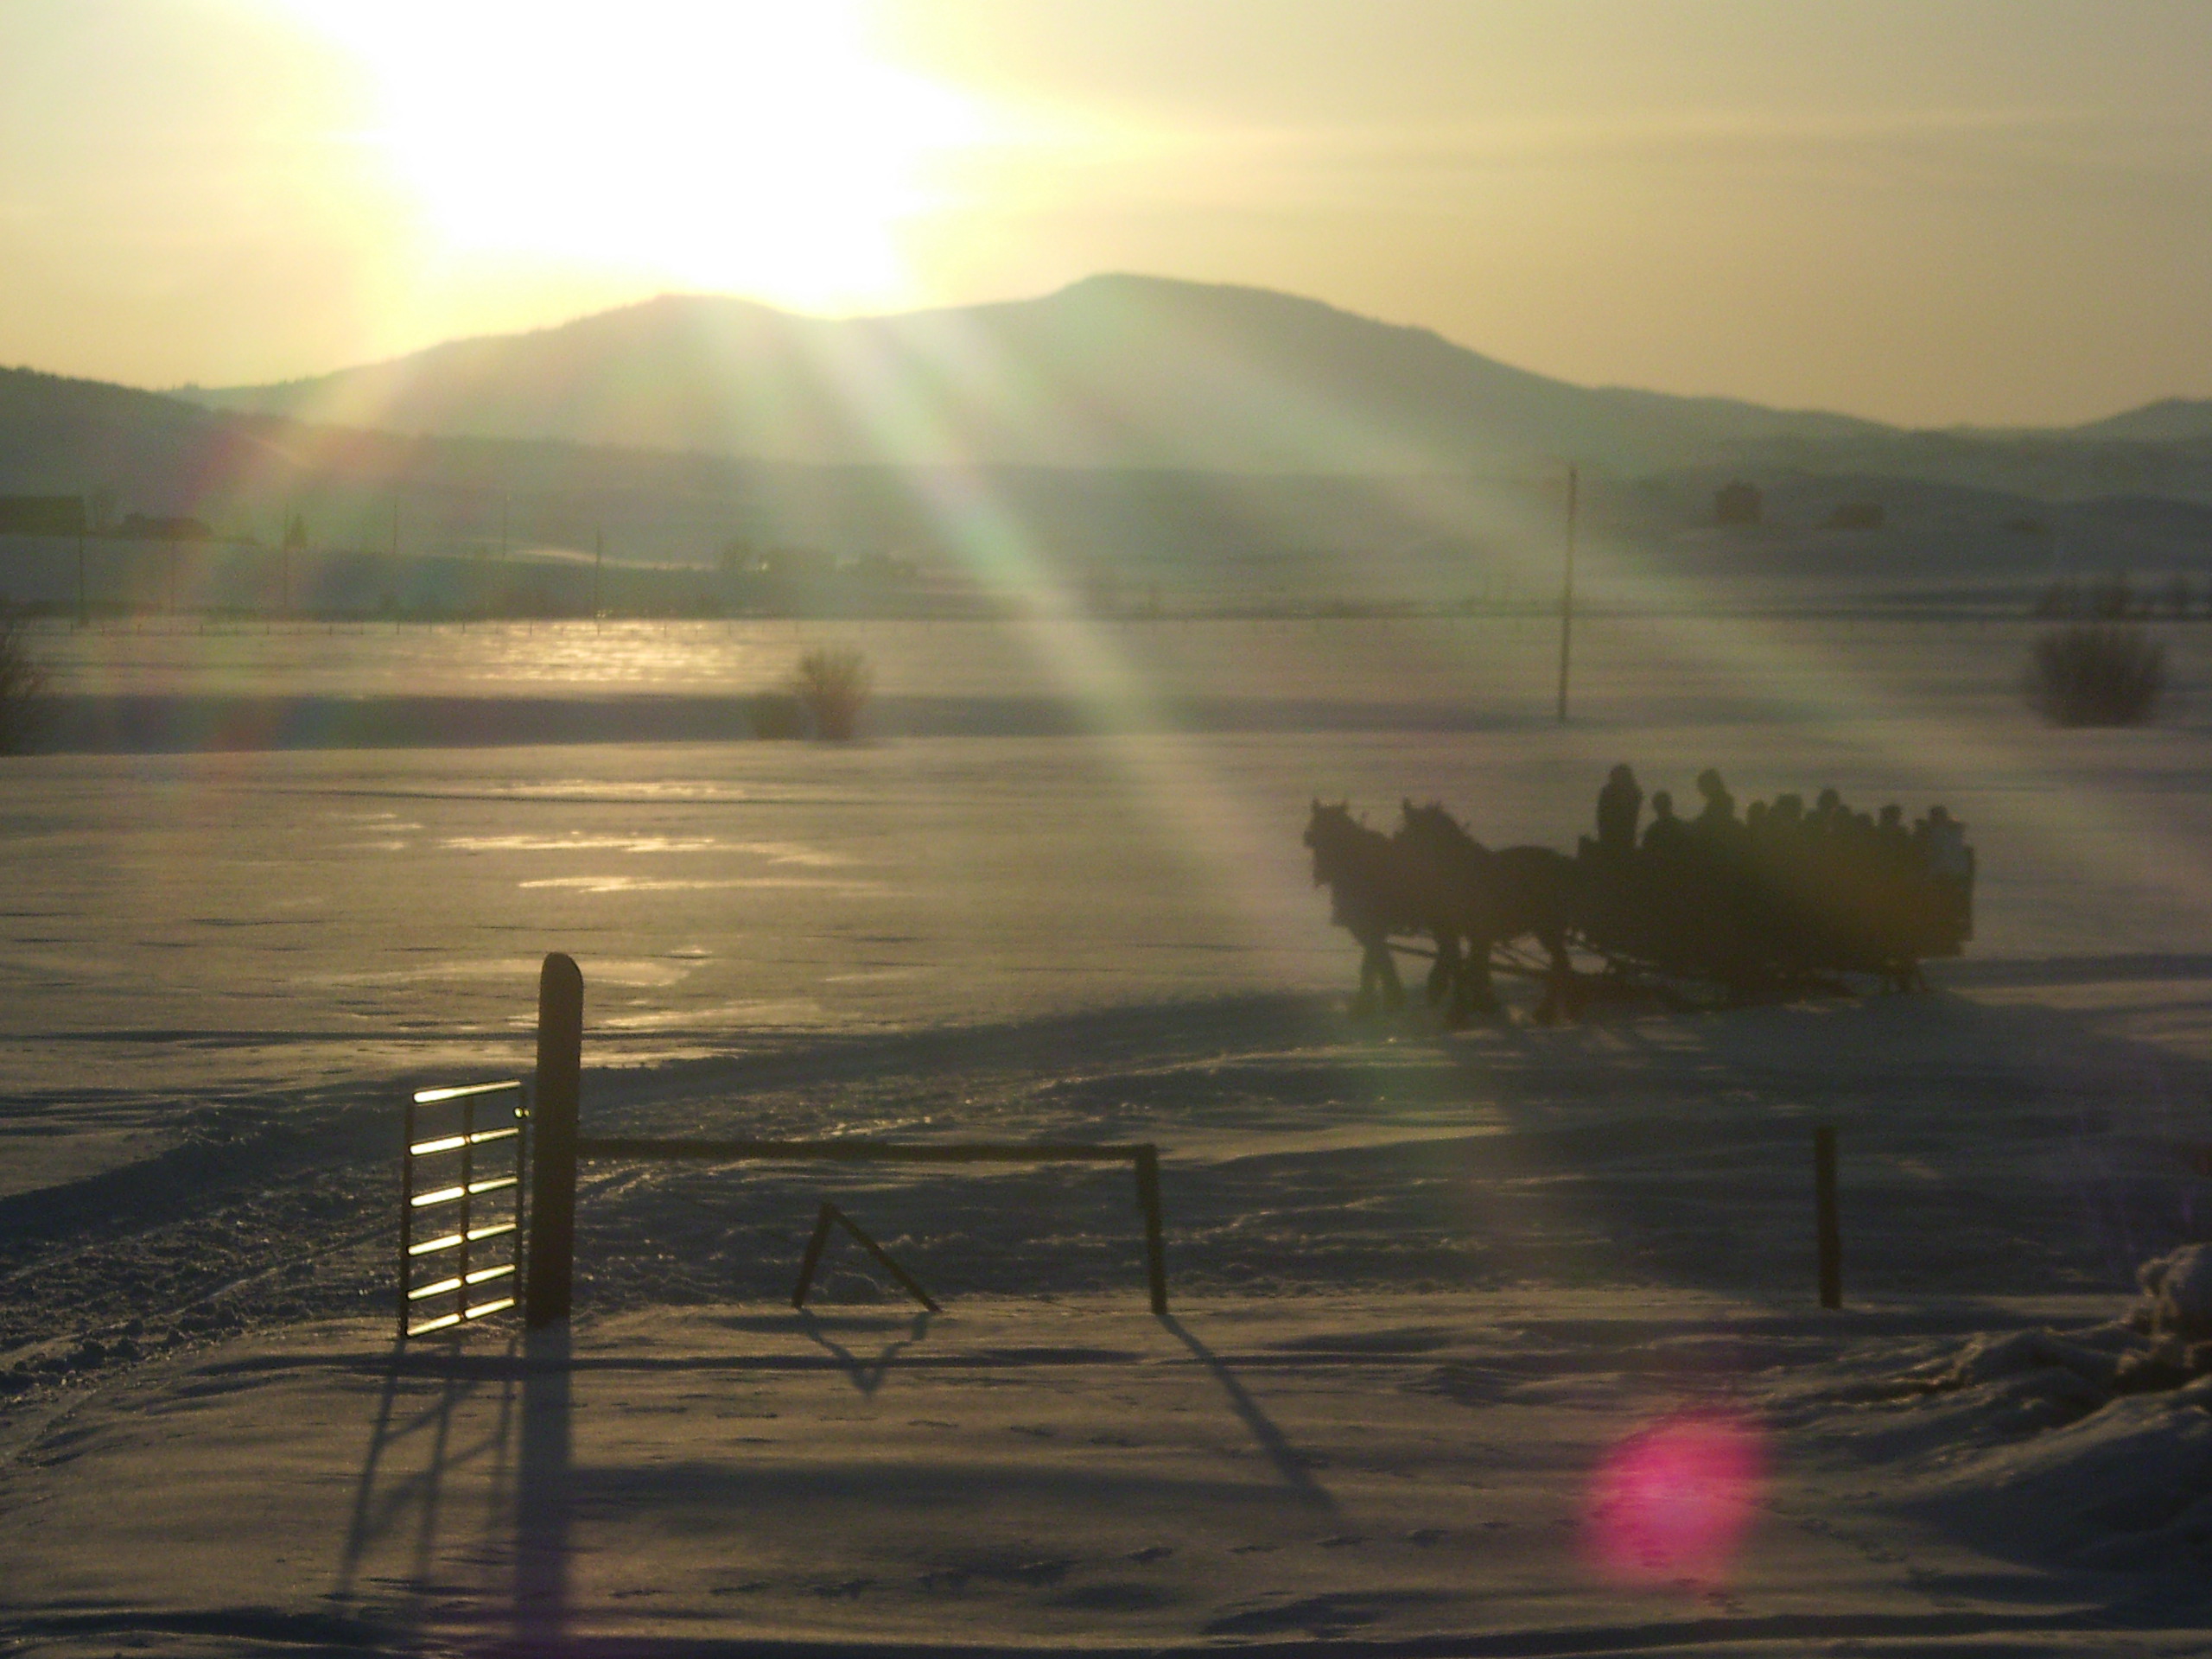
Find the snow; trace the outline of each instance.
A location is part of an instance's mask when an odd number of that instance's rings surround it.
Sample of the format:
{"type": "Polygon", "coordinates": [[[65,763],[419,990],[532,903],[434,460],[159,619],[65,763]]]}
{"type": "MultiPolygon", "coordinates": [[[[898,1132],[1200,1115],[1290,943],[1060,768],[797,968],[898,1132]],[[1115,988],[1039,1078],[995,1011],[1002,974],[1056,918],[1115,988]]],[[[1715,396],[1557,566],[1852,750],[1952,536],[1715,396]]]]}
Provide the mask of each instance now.
{"type": "MultiPolygon", "coordinates": [[[[1600,620],[1579,634],[1576,720],[1551,720],[1548,632],[1537,624],[854,625],[887,695],[873,741],[846,748],[755,742],[38,756],[5,762],[0,988],[0,1643],[61,1653],[543,1646],[677,1653],[737,1640],[1117,1648],[1336,1641],[1414,1652],[2187,1651],[2199,1646],[2212,1459],[2196,1385],[2113,1396],[2140,1262],[2203,1237],[2212,1042],[2212,795],[2195,706],[2136,733],[2047,733],[2017,702],[2017,626],[1600,620]],[[1572,844],[1607,768],[1627,759],[1649,791],[1718,765],[1739,798],[1835,784],[1855,805],[1947,804],[1980,849],[1979,937],[1929,994],[1559,1027],[1346,1021],[1356,958],[1312,887],[1297,834],[1317,793],[1391,817],[1402,794],[1444,799],[1489,839],[1572,844]],[[1141,1236],[1126,1170],[588,1166],[580,1202],[579,1315],[563,1361],[497,1328],[393,1357],[389,1307],[396,1090],[526,1070],[538,959],[569,950],[587,976],[586,1124],[607,1133],[1155,1140],[1162,1145],[1173,1323],[1143,1312],[1141,1236]],[[1759,1470],[1740,1552],[1670,1556],[1641,1525],[1632,1573],[1598,1544],[1590,1494],[1656,1493],[1664,1516],[1730,1512],[1759,1470]],[[834,1243],[810,1319],[785,1302],[816,1205],[831,1196],[947,1306],[924,1320],[850,1247],[834,1243]],[[1719,1426],[1757,1447],[1722,1494],[1681,1497],[1610,1459],[1719,1426]],[[1813,1125],[1840,1130],[1847,1310],[1813,1306],[1813,1125]]],[[[586,629],[360,635],[77,635],[64,686],[84,694],[593,696],[586,629]]],[[[608,629],[634,684],[728,696],[774,679],[799,630],[608,629]]],[[[2176,680],[2201,682],[2200,646],[2181,634],[2176,680]]]]}
{"type": "MultiPolygon", "coordinates": [[[[143,1374],[51,1429],[14,1471],[0,1544],[17,1584],[0,1629],[44,1652],[92,1652],[128,1638],[181,1649],[193,1637],[374,1649],[513,1643],[522,1650],[688,1652],[711,1642],[956,1644],[964,1649],[1351,1638],[1412,1652],[1818,1651],[1815,1641],[1852,1637],[1875,1649],[1974,1637],[2005,1650],[2162,1651],[2166,1640],[2109,1630],[2107,1580],[1988,1559],[1902,1503],[1866,1501],[1870,1471],[1845,1458],[1797,1455],[1758,1421],[1764,1394],[1848,1382],[1837,1351],[1883,1338],[1878,1313],[1850,1326],[1697,1296],[1553,1293],[1198,1302],[1159,1322],[1133,1296],[978,1300],[941,1315],[709,1306],[586,1319],[574,1333],[392,1353],[377,1327],[323,1325],[143,1374]],[[1752,1512],[1750,1536],[1725,1559],[1646,1553],[1629,1573],[1591,1559],[1592,1506],[1624,1498],[1601,1471],[1687,1412],[1728,1413],[1774,1459],[1727,1490],[1752,1512]],[[124,1483],[152,1466],[166,1478],[118,1505],[124,1483]]],[[[2134,1419],[2095,1454],[2129,1465],[2153,1453],[2134,1419]]],[[[2003,1491],[2033,1490],[2038,1470],[2007,1465],[2003,1491]]],[[[1678,1482],[1662,1504],[1695,1501],[1678,1482]]]]}
{"type": "Polygon", "coordinates": [[[2212,1246],[2189,1245],[2142,1264],[2137,1276],[2145,1294],[2145,1312],[2154,1329],[2197,1339],[2212,1335],[2212,1246]]]}

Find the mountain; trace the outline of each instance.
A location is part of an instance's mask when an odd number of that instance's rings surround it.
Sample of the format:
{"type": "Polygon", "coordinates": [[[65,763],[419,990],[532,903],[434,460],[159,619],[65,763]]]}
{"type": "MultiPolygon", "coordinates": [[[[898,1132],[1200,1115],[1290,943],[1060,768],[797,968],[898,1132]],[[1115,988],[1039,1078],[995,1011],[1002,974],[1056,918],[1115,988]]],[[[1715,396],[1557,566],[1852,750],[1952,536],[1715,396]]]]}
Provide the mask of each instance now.
{"type": "MultiPolygon", "coordinates": [[[[1096,277],[1036,301],[843,321],[796,317],[738,300],[671,296],[533,334],[457,341],[400,360],[278,386],[194,393],[195,400],[0,369],[0,493],[86,495],[97,518],[194,517],[239,554],[238,592],[270,580],[269,557],[296,516],[317,552],[366,559],[354,588],[405,594],[399,557],[480,563],[594,561],[696,574],[708,569],[905,571],[1025,603],[1084,594],[1165,595],[1168,602],[1358,605],[1540,596],[1555,584],[1563,458],[1586,462],[1581,505],[1592,581],[1624,594],[1641,581],[1838,580],[1847,583],[2047,580],[2059,570],[2204,571],[2211,564],[2212,438],[2195,429],[2208,404],[2172,402],[2064,431],[1916,431],[1730,401],[1572,385],[1494,362],[1422,330],[1389,326],[1282,294],[1133,277],[1096,277]],[[1755,535],[1717,531],[1714,492],[1736,479],[1757,482],[1770,509],[1755,535]],[[1876,532],[1846,528],[1872,507],[1876,532]]],[[[52,568],[33,583],[22,537],[0,546],[0,602],[51,604],[76,569],[71,550],[35,553],[52,568]]],[[[117,536],[95,551],[142,588],[168,574],[117,536]]],[[[728,581],[682,590],[684,607],[747,602],[728,581]]]]}
{"type": "Polygon", "coordinates": [[[2169,398],[2067,429],[2066,435],[2076,438],[2134,442],[2163,443],[2212,441],[2212,399],[2169,398]]]}
{"type": "Polygon", "coordinates": [[[1870,437],[1891,429],[1838,415],[1782,412],[1741,402],[1574,385],[1497,363],[1423,329],[1393,326],[1269,290],[1108,275],[1029,301],[844,321],[802,317],[739,299],[670,296],[537,332],[450,342],[397,360],[272,386],[183,391],[207,407],[427,435],[562,440],[816,463],[1003,465],[1333,474],[1446,472],[1555,465],[1564,456],[1632,473],[1704,461],[1745,443],[1870,437]]]}
{"type": "Polygon", "coordinates": [[[77,379],[24,369],[0,370],[0,491],[48,489],[74,493],[86,488],[86,462],[99,455],[100,474],[154,475],[162,480],[162,493],[168,493],[168,481],[215,464],[214,455],[236,442],[235,423],[173,397],[100,382],[77,379]]]}

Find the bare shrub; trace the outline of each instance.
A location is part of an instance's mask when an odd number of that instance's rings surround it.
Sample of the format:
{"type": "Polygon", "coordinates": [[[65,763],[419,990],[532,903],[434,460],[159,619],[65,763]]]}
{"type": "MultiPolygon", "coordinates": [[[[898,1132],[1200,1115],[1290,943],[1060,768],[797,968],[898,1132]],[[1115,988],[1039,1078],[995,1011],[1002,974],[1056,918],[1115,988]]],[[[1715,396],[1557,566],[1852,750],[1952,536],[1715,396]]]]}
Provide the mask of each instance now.
{"type": "Polygon", "coordinates": [[[17,618],[0,612],[0,753],[22,753],[31,748],[44,728],[51,709],[48,699],[48,679],[45,669],[29,651],[26,630],[17,618]]]}
{"type": "Polygon", "coordinates": [[[779,690],[760,693],[751,700],[748,711],[752,731],[756,739],[779,741],[796,740],[806,734],[808,716],[798,696],[790,691],[779,690]]]}
{"type": "Polygon", "coordinates": [[[2114,622],[2090,622],[2053,630],[2039,637],[2033,645],[2024,688],[2028,701],[2052,724],[2069,727],[2123,726],[2140,723],[2149,716],[2165,685],[2165,650],[2143,627],[2114,622]]]}
{"type": "Polygon", "coordinates": [[[817,647],[802,655],[789,683],[789,692],[809,713],[817,738],[834,741],[849,741],[855,734],[861,713],[868,700],[874,687],[874,670],[862,652],[849,648],[817,647]]]}

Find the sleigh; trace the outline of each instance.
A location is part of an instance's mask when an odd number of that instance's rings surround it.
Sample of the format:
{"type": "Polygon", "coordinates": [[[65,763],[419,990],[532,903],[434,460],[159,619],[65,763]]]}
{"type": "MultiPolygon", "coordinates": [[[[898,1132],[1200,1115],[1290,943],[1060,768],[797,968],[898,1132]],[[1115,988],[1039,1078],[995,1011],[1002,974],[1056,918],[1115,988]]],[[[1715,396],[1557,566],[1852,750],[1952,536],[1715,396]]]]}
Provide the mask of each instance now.
{"type": "Polygon", "coordinates": [[[1317,882],[1332,889],[1334,918],[1363,946],[1357,1013],[1398,1004],[1404,995],[1391,957],[1404,953],[1429,960],[1428,991],[1451,1024],[1496,1008],[1493,975],[1534,978],[1546,988],[1537,1018],[1573,1017],[1599,1001],[1653,1001],[1673,1006],[1734,1006],[1847,990],[1850,976],[1872,976],[1898,990],[1921,986],[1923,960],[1960,954],[1973,934],[1974,852],[1941,808],[1908,832],[1894,809],[1878,824],[1840,812],[1819,822],[1789,812],[1762,823],[1728,822],[1709,830],[1670,820],[1638,845],[1583,842],[1573,859],[1542,848],[1486,849],[1439,805],[1404,803],[1399,831],[1389,836],[1355,820],[1347,804],[1315,804],[1306,833],[1317,882]]]}
{"type": "MultiPolygon", "coordinates": [[[[1921,966],[1927,959],[1958,957],[1973,936],[1974,851],[1961,843],[1948,868],[1932,864],[1922,849],[1869,837],[1811,837],[1762,843],[1741,836],[1718,847],[1688,839],[1676,849],[1640,849],[1623,858],[1585,840],[1579,855],[1576,914],[1569,938],[1579,962],[1570,1001],[1637,992],[1688,1004],[1734,1006],[1847,990],[1852,979],[1872,977],[1897,990],[1924,986],[1921,966]]],[[[1544,971],[1509,940],[1494,948],[1515,972],[1544,971]]]]}

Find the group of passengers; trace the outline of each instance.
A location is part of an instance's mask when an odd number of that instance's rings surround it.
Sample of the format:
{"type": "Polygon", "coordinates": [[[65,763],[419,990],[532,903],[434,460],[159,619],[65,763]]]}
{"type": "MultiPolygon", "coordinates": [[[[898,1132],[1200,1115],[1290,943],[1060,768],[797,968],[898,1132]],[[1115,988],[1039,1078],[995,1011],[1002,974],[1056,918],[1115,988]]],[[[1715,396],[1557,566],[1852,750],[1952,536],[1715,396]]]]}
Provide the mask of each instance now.
{"type": "Polygon", "coordinates": [[[1694,817],[1679,817],[1669,791],[1652,793],[1650,823],[1641,823],[1645,798],[1630,766],[1616,766],[1597,799],[1597,836],[1581,842],[1590,931],[1601,944],[1622,952],[1740,981],[1773,975],[1855,969],[1910,976],[1922,957],[1956,954],[1970,934],[1974,856],[1961,825],[1940,804],[1909,826],[1894,803],[1874,815],[1851,810],[1834,788],[1822,790],[1809,810],[1796,793],[1751,803],[1741,815],[1719,771],[1708,768],[1695,779],[1702,806],[1694,817]]]}

